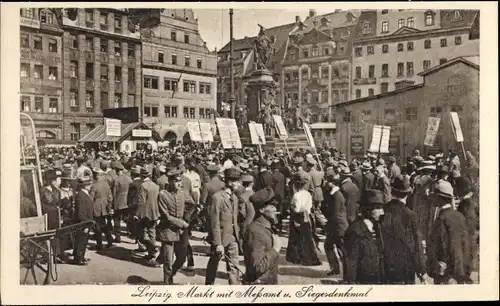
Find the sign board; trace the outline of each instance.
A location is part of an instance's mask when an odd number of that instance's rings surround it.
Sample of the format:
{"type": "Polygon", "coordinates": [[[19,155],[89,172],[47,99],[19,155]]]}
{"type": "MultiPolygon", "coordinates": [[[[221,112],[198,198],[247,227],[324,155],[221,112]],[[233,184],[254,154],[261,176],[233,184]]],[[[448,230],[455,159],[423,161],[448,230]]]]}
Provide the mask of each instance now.
{"type": "Polygon", "coordinates": [[[208,122],[199,122],[200,131],[202,139],[205,142],[213,142],[213,136],[212,127],[210,123],[208,122]]]}
{"type": "Polygon", "coordinates": [[[192,141],[201,142],[203,141],[202,136],[200,129],[200,125],[199,125],[198,121],[190,121],[187,123],[187,127],[189,132],[190,137],[192,141]]]}
{"type": "Polygon", "coordinates": [[[371,144],[369,150],[371,152],[385,153],[389,153],[389,147],[390,131],[391,127],[389,126],[374,125],[371,144]]]}
{"type": "Polygon", "coordinates": [[[273,115],[273,119],[275,123],[275,127],[280,139],[285,140],[288,138],[288,134],[286,130],[286,128],[280,115],[273,115]]]}
{"type": "Polygon", "coordinates": [[[463,142],[464,140],[463,135],[460,124],[458,115],[456,112],[452,112],[450,113],[451,117],[452,125],[456,141],[459,142],[463,142]]]}
{"type": "Polygon", "coordinates": [[[120,137],[121,135],[121,120],[106,118],[104,118],[105,122],[106,137],[107,136],[113,136],[120,137]]]}
{"type": "Polygon", "coordinates": [[[316,148],[315,145],[314,138],[313,138],[309,124],[305,123],[303,123],[304,132],[305,132],[308,142],[311,147],[316,148]]]}
{"type": "Polygon", "coordinates": [[[242,145],[238,130],[235,119],[221,118],[216,118],[217,127],[219,131],[219,134],[223,148],[226,149],[236,148],[237,149],[241,149],[242,145]]]}
{"type": "Polygon", "coordinates": [[[428,124],[426,134],[424,141],[424,146],[427,146],[432,147],[434,144],[435,139],[438,131],[439,130],[440,118],[434,117],[429,117],[428,120],[428,124]]]}
{"type": "Polygon", "coordinates": [[[262,124],[259,124],[254,122],[250,122],[249,124],[248,122],[250,134],[252,144],[257,145],[265,145],[266,141],[264,132],[262,124]]]}
{"type": "Polygon", "coordinates": [[[168,147],[169,145],[169,141],[167,140],[159,142],[158,143],[158,147],[168,147]]]}
{"type": "Polygon", "coordinates": [[[132,136],[135,137],[142,137],[147,138],[152,137],[152,131],[150,130],[143,130],[136,129],[132,130],[132,136]]]}
{"type": "Polygon", "coordinates": [[[136,150],[135,142],[130,140],[124,140],[120,145],[120,151],[122,152],[126,152],[130,154],[136,150]]]}
{"type": "Polygon", "coordinates": [[[351,155],[363,155],[364,153],[364,136],[360,135],[351,136],[351,147],[350,145],[351,151],[351,155]]]}

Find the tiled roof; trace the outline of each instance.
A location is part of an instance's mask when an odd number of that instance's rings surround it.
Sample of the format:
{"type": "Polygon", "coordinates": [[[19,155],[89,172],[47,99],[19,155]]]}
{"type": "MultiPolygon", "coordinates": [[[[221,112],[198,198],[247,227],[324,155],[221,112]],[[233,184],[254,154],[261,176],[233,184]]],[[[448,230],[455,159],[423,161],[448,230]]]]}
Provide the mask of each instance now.
{"type": "Polygon", "coordinates": [[[361,12],[360,10],[347,10],[345,11],[334,12],[326,14],[319,15],[312,17],[307,17],[303,22],[306,27],[301,31],[295,31],[294,34],[299,33],[306,33],[314,28],[314,21],[316,21],[319,29],[321,30],[323,28],[321,25],[321,20],[325,17],[328,21],[326,28],[332,29],[333,28],[337,28],[351,26],[356,24],[361,12]],[[354,17],[350,23],[347,19],[347,14],[351,13],[354,17]]]}
{"type": "MultiPolygon", "coordinates": [[[[256,38],[255,36],[251,37],[246,37],[242,39],[237,39],[233,40],[233,50],[235,51],[251,49],[253,45],[253,43],[256,38]]],[[[229,52],[230,50],[229,41],[225,46],[218,51],[218,53],[220,53],[229,52]]]]}
{"type": "Polygon", "coordinates": [[[450,60],[440,65],[435,66],[422,72],[417,75],[421,76],[425,76],[433,73],[442,69],[460,62],[473,68],[479,70],[479,62],[478,64],[479,57],[476,57],[472,56],[467,59],[463,57],[458,57],[450,60]]]}

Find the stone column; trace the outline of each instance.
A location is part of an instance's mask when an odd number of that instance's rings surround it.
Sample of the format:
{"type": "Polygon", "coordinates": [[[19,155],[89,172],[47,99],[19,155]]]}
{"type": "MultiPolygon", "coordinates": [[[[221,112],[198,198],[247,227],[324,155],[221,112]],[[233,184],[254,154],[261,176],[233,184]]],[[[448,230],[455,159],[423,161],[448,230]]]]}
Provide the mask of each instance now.
{"type": "Polygon", "coordinates": [[[96,30],[100,30],[101,29],[100,24],[100,10],[98,9],[94,9],[94,26],[96,30]]]}
{"type": "Polygon", "coordinates": [[[85,56],[86,44],[85,35],[79,33],[78,37],[79,49],[84,51],[79,52],[78,73],[79,84],[78,89],[78,94],[79,112],[86,113],[85,106],[86,84],[86,63],[85,56]]]}
{"type": "Polygon", "coordinates": [[[128,16],[126,15],[122,15],[121,18],[122,24],[122,28],[121,33],[124,35],[129,35],[128,20],[128,16]]]}
{"type": "Polygon", "coordinates": [[[128,102],[128,44],[127,42],[123,42],[121,43],[122,55],[122,65],[121,63],[122,71],[122,80],[121,78],[122,86],[122,107],[129,107],[128,102]]]}
{"type": "Polygon", "coordinates": [[[114,63],[115,59],[114,50],[114,40],[109,39],[111,40],[108,40],[108,56],[109,60],[108,65],[108,87],[109,105],[113,108],[115,108],[115,67],[114,63]]]}
{"type": "Polygon", "coordinates": [[[95,36],[94,41],[94,56],[95,54],[94,61],[94,107],[95,113],[99,114],[102,112],[101,99],[101,81],[100,83],[101,75],[101,69],[100,42],[100,38],[95,36]]]}
{"type": "Polygon", "coordinates": [[[82,27],[86,27],[86,12],[84,8],[78,8],[77,11],[77,25],[82,27]]]}
{"type": "Polygon", "coordinates": [[[114,17],[114,13],[113,12],[109,12],[107,16],[108,30],[109,32],[114,33],[115,31],[114,17]]]}

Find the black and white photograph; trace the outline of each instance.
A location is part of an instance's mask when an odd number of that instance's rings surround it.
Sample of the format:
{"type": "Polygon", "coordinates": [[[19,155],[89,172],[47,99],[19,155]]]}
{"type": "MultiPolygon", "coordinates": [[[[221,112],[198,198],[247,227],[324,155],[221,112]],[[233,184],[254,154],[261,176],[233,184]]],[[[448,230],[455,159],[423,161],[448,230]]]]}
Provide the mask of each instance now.
{"type": "MultiPolygon", "coordinates": [[[[170,3],[32,3],[2,4],[14,21],[8,24],[2,11],[2,36],[15,28],[15,39],[2,39],[2,90],[13,91],[2,102],[2,285],[35,292],[50,301],[44,290],[57,292],[87,288],[86,293],[65,297],[64,303],[132,302],[137,303],[318,302],[381,299],[390,292],[404,298],[405,290],[412,290],[413,300],[452,298],[485,289],[484,298],[498,299],[498,139],[498,111],[497,24],[496,3],[432,3],[313,3],[170,3]],[[122,296],[98,296],[120,284],[122,296]],[[8,62],[4,54],[15,48],[13,57],[8,62]],[[484,79],[484,69],[494,78],[484,79]],[[487,89],[480,81],[489,81],[487,89]]],[[[28,294],[15,296],[15,302],[38,300],[28,294]]]]}

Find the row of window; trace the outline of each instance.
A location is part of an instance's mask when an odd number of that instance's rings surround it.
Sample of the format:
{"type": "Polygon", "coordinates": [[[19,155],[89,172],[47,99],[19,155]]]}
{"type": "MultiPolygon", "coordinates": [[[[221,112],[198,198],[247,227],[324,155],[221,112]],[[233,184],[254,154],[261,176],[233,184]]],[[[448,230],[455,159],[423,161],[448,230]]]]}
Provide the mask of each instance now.
{"type": "Polygon", "coordinates": [[[44,65],[39,65],[35,64],[31,70],[31,65],[28,63],[21,63],[20,66],[20,76],[24,78],[27,78],[32,77],[36,79],[40,79],[57,80],[59,79],[58,71],[58,67],[49,66],[48,69],[48,74],[46,69],[44,69],[44,65]]]}
{"type": "MultiPolygon", "coordinates": [[[[404,111],[405,121],[412,121],[417,120],[418,111],[418,107],[407,107],[404,111]]],[[[391,121],[395,120],[396,113],[395,109],[384,109],[384,120],[391,121]]],[[[442,112],[442,107],[430,107],[430,117],[439,117],[442,112]]],[[[344,113],[342,121],[346,122],[351,122],[353,115],[351,111],[349,111],[344,113]]],[[[361,113],[363,119],[367,119],[367,117],[372,117],[372,110],[368,109],[364,109],[361,113]]],[[[462,106],[458,105],[453,105],[449,108],[451,112],[457,112],[459,113],[463,111],[462,106]]]]}
{"type": "MultiPolygon", "coordinates": [[[[55,17],[53,13],[45,10],[41,10],[39,18],[41,23],[50,25],[55,24],[55,17]]],[[[20,12],[20,16],[24,18],[35,19],[36,19],[35,13],[35,9],[31,8],[27,8],[25,9],[21,9],[20,12]]]]}
{"type": "MultiPolygon", "coordinates": [[[[74,123],[70,123],[71,129],[71,140],[73,141],[77,141],[80,139],[81,133],[81,123],[76,123],[72,122],[74,123]]],[[[89,132],[95,128],[95,123],[85,123],[85,125],[88,131],[89,132]]]]}
{"type": "MultiPolygon", "coordinates": [[[[150,89],[154,89],[159,90],[159,77],[153,76],[144,76],[144,87],[150,89]]],[[[162,89],[169,91],[178,91],[178,80],[174,79],[164,78],[163,80],[164,88],[162,89]]],[[[183,80],[183,92],[196,93],[196,81],[187,80],[183,80]]],[[[199,82],[199,94],[211,94],[211,84],[199,82]]]]}
{"type": "MultiPolygon", "coordinates": [[[[70,78],[78,78],[79,69],[79,65],[77,61],[70,61],[70,78]]],[[[87,62],[85,68],[85,75],[86,79],[94,79],[94,63],[87,62]]],[[[100,79],[106,82],[109,78],[109,67],[105,64],[100,64],[100,79]]],[[[114,66],[114,78],[115,82],[122,82],[122,67],[118,66],[114,66]]],[[[128,83],[131,84],[135,83],[135,68],[128,68],[128,83]]]]}
{"type": "MultiPolygon", "coordinates": [[[[164,105],[164,118],[178,118],[178,107],[176,106],[164,105]]],[[[159,117],[158,108],[157,106],[144,106],[144,116],[149,117],[159,117]]],[[[183,118],[190,119],[196,119],[196,107],[183,107],[183,118]]],[[[198,115],[200,119],[211,119],[212,113],[211,109],[207,108],[198,108],[198,115]]]]}
{"type": "MultiPolygon", "coordinates": [[[[26,33],[21,33],[20,40],[20,44],[22,48],[27,48],[35,50],[43,51],[44,47],[44,43],[43,42],[44,38],[43,36],[35,35],[30,35],[26,33]]],[[[56,39],[49,38],[45,37],[46,40],[48,40],[48,51],[51,53],[57,53],[58,51],[58,43],[56,39]]]]}
{"type": "MultiPolygon", "coordinates": [[[[99,19],[100,29],[103,30],[109,31],[110,29],[110,23],[114,21],[114,29],[115,33],[121,33],[124,28],[123,25],[122,16],[114,15],[114,16],[113,20],[108,20],[110,19],[110,15],[108,13],[104,12],[99,12],[99,19]]],[[[87,9],[85,13],[86,18],[85,16],[86,25],[89,27],[93,27],[95,22],[94,17],[94,11],[90,9],[87,9]]]]}
{"type": "MultiPolygon", "coordinates": [[[[165,63],[165,56],[163,51],[158,51],[158,62],[163,63],[165,63]]],[[[171,64],[174,65],[178,65],[177,54],[171,54],[171,64]]],[[[191,65],[191,63],[190,56],[185,56],[184,59],[184,66],[186,67],[190,67],[191,65]]],[[[202,68],[202,59],[198,58],[196,63],[197,65],[196,67],[200,69],[202,68]]]]}
{"type": "MultiPolygon", "coordinates": [[[[332,67],[332,78],[344,77],[348,77],[348,70],[349,70],[348,66],[345,66],[340,69],[337,67],[332,67]]],[[[285,80],[288,82],[294,81],[298,81],[299,77],[299,71],[294,71],[292,72],[285,73],[285,80]]],[[[329,71],[328,67],[321,67],[321,78],[328,79],[329,75],[329,71]]],[[[309,79],[309,70],[303,67],[301,75],[303,80],[309,79]]],[[[319,68],[317,69],[311,69],[311,74],[312,78],[317,78],[319,73],[319,68]]]]}
{"type": "MultiPolygon", "coordinates": [[[[413,77],[415,73],[414,70],[414,62],[406,62],[406,77],[413,77]]],[[[399,62],[401,63],[397,63],[397,77],[405,77],[405,63],[399,62]]],[[[389,77],[389,64],[382,64],[381,69],[382,69],[381,73],[381,77],[389,77]]],[[[368,65],[368,78],[375,78],[376,76],[375,69],[375,65],[368,65]]],[[[355,79],[362,79],[362,67],[358,65],[355,69],[355,79]]],[[[423,71],[429,69],[431,66],[431,60],[424,60],[422,65],[423,71]]],[[[439,61],[439,65],[446,63],[447,59],[442,57],[439,61]]]]}
{"type": "MultiPolygon", "coordinates": [[[[363,57],[363,47],[356,47],[354,51],[356,57],[363,57]]],[[[367,46],[367,55],[375,55],[375,47],[372,45],[367,46]]],[[[389,53],[389,45],[384,43],[381,47],[382,54],[389,53]]],[[[432,40],[428,39],[424,41],[424,49],[431,49],[431,41],[432,40]]],[[[407,46],[406,51],[414,51],[414,42],[407,42],[407,46]]],[[[448,43],[447,38],[440,39],[440,47],[447,47],[448,43]]],[[[455,45],[462,45],[462,36],[455,36],[455,45]]],[[[405,51],[404,47],[404,43],[398,43],[397,48],[398,52],[402,52],[405,51]]]]}
{"type": "Polygon", "coordinates": [[[50,97],[49,100],[49,106],[47,110],[44,109],[44,98],[40,96],[35,96],[34,99],[34,109],[31,100],[31,96],[21,96],[21,112],[36,112],[41,113],[45,112],[54,113],[58,113],[59,111],[59,99],[57,98],[50,97]]]}
{"type": "MultiPolygon", "coordinates": [[[[118,93],[114,94],[113,104],[109,104],[109,94],[105,91],[101,91],[101,108],[110,108],[108,107],[116,108],[123,107],[122,98],[122,94],[118,93]]],[[[89,111],[93,111],[95,104],[95,96],[93,91],[85,91],[85,108],[89,111]]],[[[78,90],[72,89],[70,92],[69,102],[71,108],[78,108],[80,107],[78,95],[78,90]]],[[[135,105],[135,95],[129,94],[127,97],[127,105],[131,106],[135,105]]]]}
{"type": "MultiPolygon", "coordinates": [[[[113,49],[109,50],[110,47],[109,44],[110,41],[100,37],[100,43],[99,48],[100,52],[104,53],[108,53],[109,51],[113,52],[115,56],[120,56],[124,55],[122,48],[122,43],[119,41],[113,41],[113,49]]],[[[90,36],[85,36],[85,44],[84,46],[86,51],[93,52],[94,50],[94,38],[90,36]]],[[[70,34],[70,48],[75,49],[79,49],[79,43],[78,36],[70,34]]],[[[128,44],[127,49],[127,56],[130,58],[135,58],[135,45],[128,44]]]]}
{"type": "MultiPolygon", "coordinates": [[[[345,44],[341,43],[338,43],[337,47],[332,49],[331,47],[326,46],[320,49],[319,47],[313,47],[310,53],[308,48],[302,49],[302,57],[300,58],[305,58],[322,56],[337,55],[344,55],[345,53],[345,44]]],[[[298,60],[298,55],[296,51],[292,49],[288,51],[286,56],[286,60],[293,61],[298,60]]]]}
{"type": "MultiPolygon", "coordinates": [[[[342,102],[348,100],[348,90],[332,90],[332,102],[342,102]]],[[[311,94],[311,103],[319,103],[319,98],[321,95],[321,101],[326,102],[328,101],[328,91],[312,91],[311,94]]],[[[294,102],[298,102],[299,98],[298,93],[287,93],[285,97],[287,101],[289,100],[294,102]]],[[[306,104],[309,103],[308,94],[304,93],[302,98],[302,102],[306,104]]]]}

